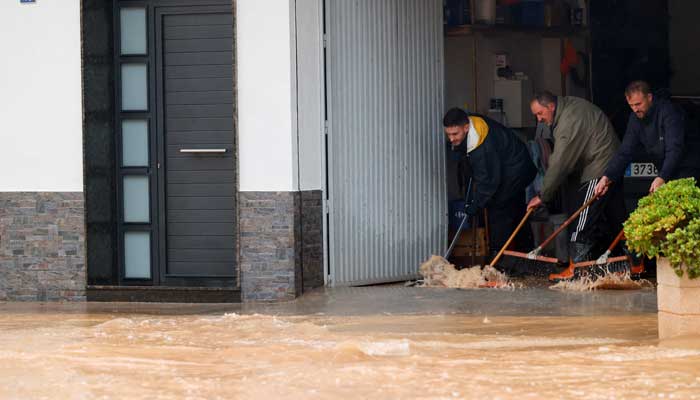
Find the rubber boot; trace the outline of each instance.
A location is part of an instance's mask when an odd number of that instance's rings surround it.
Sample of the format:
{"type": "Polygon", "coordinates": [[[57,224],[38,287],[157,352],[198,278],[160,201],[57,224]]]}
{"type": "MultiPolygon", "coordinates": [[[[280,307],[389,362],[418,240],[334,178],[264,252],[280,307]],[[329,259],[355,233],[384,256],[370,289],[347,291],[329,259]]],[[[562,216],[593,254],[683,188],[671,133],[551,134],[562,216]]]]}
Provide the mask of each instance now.
{"type": "Polygon", "coordinates": [[[575,270],[572,260],[569,260],[569,266],[562,271],[558,273],[553,273],[548,276],[549,281],[556,282],[567,280],[574,278],[575,270]]]}
{"type": "Polygon", "coordinates": [[[575,277],[575,271],[574,264],[583,261],[591,261],[591,256],[592,244],[575,242],[569,242],[569,250],[570,258],[568,267],[559,273],[553,273],[548,276],[548,279],[553,282],[557,282],[571,279],[575,277]]]}

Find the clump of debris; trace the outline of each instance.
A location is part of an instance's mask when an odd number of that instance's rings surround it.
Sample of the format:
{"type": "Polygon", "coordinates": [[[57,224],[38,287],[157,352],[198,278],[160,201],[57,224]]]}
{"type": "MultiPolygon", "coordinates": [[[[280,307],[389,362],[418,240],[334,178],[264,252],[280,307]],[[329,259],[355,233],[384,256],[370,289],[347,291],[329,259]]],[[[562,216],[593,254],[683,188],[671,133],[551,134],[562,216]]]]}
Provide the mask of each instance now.
{"type": "Polygon", "coordinates": [[[577,291],[581,292],[585,291],[602,290],[637,290],[647,288],[652,288],[655,286],[650,281],[643,279],[636,280],[632,279],[629,269],[624,272],[618,272],[606,271],[601,275],[591,273],[583,275],[576,279],[558,281],[555,285],[550,286],[550,289],[565,291],[577,291]]]}
{"type": "Polygon", "coordinates": [[[488,288],[515,289],[515,286],[505,274],[490,266],[475,266],[468,268],[458,269],[441,256],[434,255],[420,266],[419,271],[423,278],[422,281],[417,282],[417,286],[426,287],[463,288],[488,288]]]}

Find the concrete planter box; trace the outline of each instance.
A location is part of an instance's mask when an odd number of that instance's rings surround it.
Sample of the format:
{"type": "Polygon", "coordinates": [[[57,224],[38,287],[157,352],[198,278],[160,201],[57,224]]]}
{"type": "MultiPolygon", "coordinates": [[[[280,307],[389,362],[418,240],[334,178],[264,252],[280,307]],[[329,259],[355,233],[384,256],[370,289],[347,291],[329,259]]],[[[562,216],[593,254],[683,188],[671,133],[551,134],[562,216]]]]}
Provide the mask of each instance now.
{"type": "Polygon", "coordinates": [[[690,279],[684,274],[683,278],[678,277],[666,258],[657,258],[657,293],[659,334],[660,340],[678,336],[691,335],[700,335],[700,279],[690,279]]]}

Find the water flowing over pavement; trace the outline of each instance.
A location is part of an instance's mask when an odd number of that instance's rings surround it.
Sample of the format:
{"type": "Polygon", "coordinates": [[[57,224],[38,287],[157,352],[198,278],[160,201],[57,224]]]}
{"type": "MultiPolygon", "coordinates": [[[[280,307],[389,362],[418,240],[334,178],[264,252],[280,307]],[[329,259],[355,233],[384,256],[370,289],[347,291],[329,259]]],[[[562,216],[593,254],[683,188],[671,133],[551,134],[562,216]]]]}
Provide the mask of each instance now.
{"type": "Polygon", "coordinates": [[[289,304],[260,306],[117,304],[0,304],[0,399],[108,399],[112,398],[147,399],[248,399],[413,398],[436,399],[461,398],[494,399],[539,398],[605,399],[612,398],[700,398],[700,339],[658,342],[656,314],[649,305],[653,294],[602,294],[599,307],[584,312],[581,302],[590,306],[591,293],[571,297],[540,291],[529,292],[447,291],[422,290],[361,289],[341,291],[325,290],[289,304]],[[391,298],[403,299],[402,304],[418,312],[409,313],[387,304],[391,298]],[[574,306],[570,312],[555,312],[569,308],[562,304],[544,304],[567,298],[574,306]],[[538,309],[521,307],[535,298],[543,300],[538,309]]]}

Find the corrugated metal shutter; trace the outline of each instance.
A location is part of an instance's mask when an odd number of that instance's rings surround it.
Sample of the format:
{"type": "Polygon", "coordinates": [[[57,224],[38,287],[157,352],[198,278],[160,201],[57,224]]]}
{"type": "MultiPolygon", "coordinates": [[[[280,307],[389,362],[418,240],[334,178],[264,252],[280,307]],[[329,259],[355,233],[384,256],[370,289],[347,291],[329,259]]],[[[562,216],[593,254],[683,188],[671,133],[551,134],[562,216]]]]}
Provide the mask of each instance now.
{"type": "Polygon", "coordinates": [[[329,258],[331,285],[355,285],[403,280],[416,275],[419,264],[431,254],[442,252],[445,246],[446,220],[444,141],[442,136],[443,88],[442,0],[327,0],[327,51],[329,142],[328,146],[329,190],[329,258]]]}

